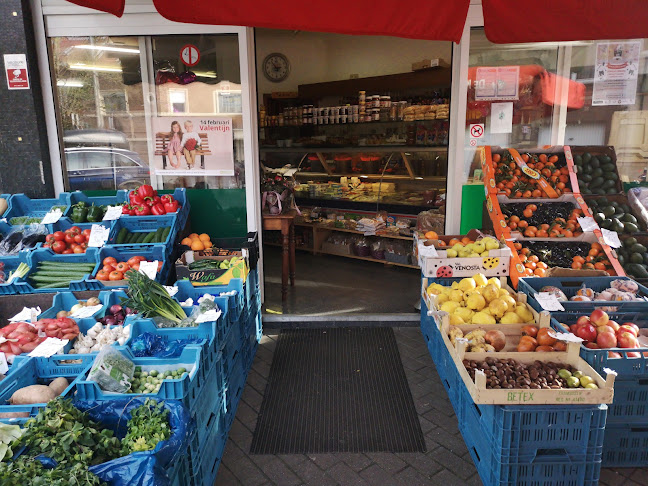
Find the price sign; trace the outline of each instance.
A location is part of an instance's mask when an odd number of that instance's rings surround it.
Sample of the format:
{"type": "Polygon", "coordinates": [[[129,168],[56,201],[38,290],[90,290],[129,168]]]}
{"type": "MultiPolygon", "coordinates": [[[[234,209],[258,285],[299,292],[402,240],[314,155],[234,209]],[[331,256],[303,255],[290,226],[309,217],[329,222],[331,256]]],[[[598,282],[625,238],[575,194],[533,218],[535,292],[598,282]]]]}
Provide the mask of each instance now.
{"type": "Polygon", "coordinates": [[[158,261],[148,262],[143,260],[140,264],[139,271],[153,280],[155,279],[157,273],[158,261]]]}
{"type": "Polygon", "coordinates": [[[111,221],[115,220],[120,219],[123,213],[122,208],[121,206],[108,206],[102,220],[105,221],[111,221]]]}
{"type": "Polygon", "coordinates": [[[105,227],[101,225],[93,224],[91,230],[88,242],[88,247],[103,247],[107,240],[108,240],[110,229],[105,227]]]}
{"type": "Polygon", "coordinates": [[[581,217],[577,218],[580,225],[584,233],[585,232],[589,232],[600,229],[599,228],[599,227],[595,220],[591,217],[581,217]]]}
{"type": "Polygon", "coordinates": [[[0,374],[5,375],[8,371],[8,365],[5,353],[1,352],[0,353],[0,374]]]}
{"type": "Polygon", "coordinates": [[[622,246],[618,235],[615,231],[611,231],[604,228],[601,228],[602,235],[605,243],[613,248],[618,248],[622,246]]]}
{"type": "Polygon", "coordinates": [[[49,357],[61,351],[70,340],[64,339],[63,340],[56,338],[47,338],[31,352],[27,356],[34,357],[49,357]]]}
{"type": "Polygon", "coordinates": [[[30,322],[35,321],[38,316],[41,312],[40,307],[30,308],[24,307],[19,313],[9,319],[10,322],[19,322],[21,321],[26,322],[30,322]]]}
{"type": "Polygon", "coordinates": [[[55,223],[59,221],[63,214],[61,210],[57,208],[47,213],[41,222],[41,224],[51,224],[55,223]]]}
{"type": "Polygon", "coordinates": [[[91,317],[97,312],[102,309],[103,305],[97,305],[95,306],[85,306],[78,310],[73,314],[68,317],[72,318],[86,318],[91,317]]]}
{"type": "Polygon", "coordinates": [[[557,298],[553,293],[547,292],[542,292],[535,294],[535,298],[544,310],[551,311],[564,311],[565,309],[557,298]]]}
{"type": "Polygon", "coordinates": [[[163,286],[169,295],[172,297],[178,293],[179,289],[178,287],[172,286],[163,286]]]}
{"type": "Polygon", "coordinates": [[[217,321],[220,316],[222,313],[222,311],[214,309],[211,309],[201,314],[197,317],[195,321],[196,323],[211,322],[217,321]]]}

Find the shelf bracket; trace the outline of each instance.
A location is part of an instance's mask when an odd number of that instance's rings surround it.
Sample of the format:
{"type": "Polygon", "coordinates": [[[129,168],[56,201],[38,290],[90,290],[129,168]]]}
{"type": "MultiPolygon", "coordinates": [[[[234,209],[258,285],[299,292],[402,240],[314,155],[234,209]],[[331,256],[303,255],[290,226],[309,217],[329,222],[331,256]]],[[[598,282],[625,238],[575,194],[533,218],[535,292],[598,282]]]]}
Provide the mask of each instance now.
{"type": "Polygon", "coordinates": [[[406,168],[411,179],[415,179],[415,175],[413,171],[409,160],[406,154],[407,153],[401,152],[401,156],[404,162],[406,168]]]}
{"type": "Polygon", "coordinates": [[[316,152],[316,154],[323,167],[324,168],[328,175],[332,175],[332,173],[328,164],[327,163],[325,158],[321,152],[316,152]]]}

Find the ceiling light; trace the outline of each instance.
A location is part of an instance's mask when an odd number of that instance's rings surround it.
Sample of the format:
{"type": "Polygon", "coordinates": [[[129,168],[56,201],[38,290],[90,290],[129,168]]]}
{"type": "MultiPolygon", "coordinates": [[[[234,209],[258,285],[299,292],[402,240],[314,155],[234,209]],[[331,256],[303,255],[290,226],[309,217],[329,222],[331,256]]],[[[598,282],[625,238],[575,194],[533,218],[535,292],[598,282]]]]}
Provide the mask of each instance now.
{"type": "Polygon", "coordinates": [[[89,71],[112,72],[122,72],[121,67],[98,66],[94,65],[88,65],[80,63],[76,63],[69,66],[70,69],[75,70],[89,71]]]}
{"type": "Polygon", "coordinates": [[[83,82],[79,80],[69,79],[61,79],[57,81],[57,86],[60,87],[83,87],[84,83],[83,82]]]}
{"type": "Polygon", "coordinates": [[[74,48],[93,50],[115,52],[138,54],[140,53],[139,49],[135,48],[129,48],[108,46],[96,45],[91,45],[87,44],[85,45],[75,45],[74,48]]]}

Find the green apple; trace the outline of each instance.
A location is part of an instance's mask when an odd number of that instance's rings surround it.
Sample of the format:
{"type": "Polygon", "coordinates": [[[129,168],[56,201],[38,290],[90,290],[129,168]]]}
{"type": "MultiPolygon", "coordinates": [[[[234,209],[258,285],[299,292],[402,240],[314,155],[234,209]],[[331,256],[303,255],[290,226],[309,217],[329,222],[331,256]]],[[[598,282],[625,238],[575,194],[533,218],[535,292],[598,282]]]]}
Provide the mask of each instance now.
{"type": "Polygon", "coordinates": [[[446,250],[447,256],[447,257],[452,258],[454,258],[458,256],[458,251],[453,248],[446,250]]]}
{"type": "Polygon", "coordinates": [[[486,247],[484,243],[480,241],[473,244],[473,250],[477,253],[481,253],[485,251],[486,249],[486,247]]]}

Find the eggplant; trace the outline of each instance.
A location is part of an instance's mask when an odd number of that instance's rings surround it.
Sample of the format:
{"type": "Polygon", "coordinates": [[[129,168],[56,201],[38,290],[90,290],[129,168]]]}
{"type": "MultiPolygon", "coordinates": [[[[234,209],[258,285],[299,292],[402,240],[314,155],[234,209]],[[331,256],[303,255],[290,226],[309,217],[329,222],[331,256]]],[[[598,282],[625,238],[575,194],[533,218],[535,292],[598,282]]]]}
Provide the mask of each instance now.
{"type": "Polygon", "coordinates": [[[44,243],[46,240],[46,235],[39,233],[32,233],[24,238],[22,241],[22,246],[25,248],[31,248],[35,247],[37,243],[44,243]]]}
{"type": "Polygon", "coordinates": [[[21,242],[24,234],[20,231],[16,231],[7,236],[2,243],[2,248],[0,249],[2,253],[6,254],[10,254],[15,252],[19,250],[18,246],[21,242]]]}

